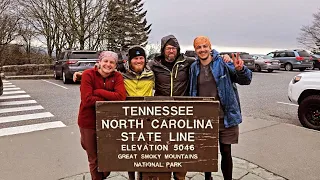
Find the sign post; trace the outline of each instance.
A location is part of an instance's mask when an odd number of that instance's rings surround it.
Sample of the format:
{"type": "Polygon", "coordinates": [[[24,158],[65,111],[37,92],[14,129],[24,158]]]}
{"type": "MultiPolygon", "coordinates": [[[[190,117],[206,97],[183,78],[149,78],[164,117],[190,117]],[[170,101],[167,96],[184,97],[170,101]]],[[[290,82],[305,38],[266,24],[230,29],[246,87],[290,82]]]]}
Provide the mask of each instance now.
{"type": "Polygon", "coordinates": [[[173,100],[160,100],[156,98],[152,100],[150,97],[143,100],[132,100],[117,102],[96,102],[96,108],[98,163],[98,171],[127,171],[150,172],[214,172],[218,171],[218,152],[219,102],[209,98],[205,99],[197,98],[173,98],[173,100]]]}

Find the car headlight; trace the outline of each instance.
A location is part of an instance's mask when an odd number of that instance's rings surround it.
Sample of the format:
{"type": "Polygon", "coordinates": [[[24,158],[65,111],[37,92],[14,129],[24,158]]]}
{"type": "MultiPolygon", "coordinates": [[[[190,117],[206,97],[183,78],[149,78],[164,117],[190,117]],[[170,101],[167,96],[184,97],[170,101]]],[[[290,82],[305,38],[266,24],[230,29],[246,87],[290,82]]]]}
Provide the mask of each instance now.
{"type": "Polygon", "coordinates": [[[300,81],[302,77],[303,76],[295,76],[292,81],[293,83],[294,84],[300,81]]]}

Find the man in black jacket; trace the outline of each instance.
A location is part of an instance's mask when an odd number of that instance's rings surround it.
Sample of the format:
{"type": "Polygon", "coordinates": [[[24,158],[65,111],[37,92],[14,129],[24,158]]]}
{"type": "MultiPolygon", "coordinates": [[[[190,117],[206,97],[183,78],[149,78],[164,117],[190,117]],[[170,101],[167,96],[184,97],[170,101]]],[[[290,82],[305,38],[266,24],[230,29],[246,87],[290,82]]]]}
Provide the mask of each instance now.
{"type": "Polygon", "coordinates": [[[155,75],[155,96],[188,96],[189,69],[190,65],[194,62],[194,59],[186,56],[180,53],[180,47],[178,42],[176,38],[172,35],[168,35],[161,39],[161,54],[154,59],[150,61],[148,65],[149,65],[155,75]]]}

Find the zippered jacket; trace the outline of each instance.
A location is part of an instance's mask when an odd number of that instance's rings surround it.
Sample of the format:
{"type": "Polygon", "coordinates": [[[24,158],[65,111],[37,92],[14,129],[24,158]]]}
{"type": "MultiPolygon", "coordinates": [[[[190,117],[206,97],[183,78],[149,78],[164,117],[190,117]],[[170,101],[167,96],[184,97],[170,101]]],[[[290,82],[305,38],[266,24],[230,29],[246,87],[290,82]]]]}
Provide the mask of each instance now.
{"type": "Polygon", "coordinates": [[[179,53],[181,48],[179,46],[177,50],[178,52],[178,56],[172,69],[172,71],[165,66],[160,63],[164,60],[164,49],[165,45],[170,39],[174,39],[177,42],[176,38],[172,35],[168,35],[170,36],[163,37],[161,41],[161,55],[157,56],[155,59],[150,61],[148,65],[154,73],[155,79],[155,92],[154,96],[187,96],[189,93],[188,88],[189,90],[189,70],[190,66],[194,61],[194,59],[179,53]]]}
{"type": "MultiPolygon", "coordinates": [[[[217,51],[212,50],[211,54],[214,60],[210,64],[210,68],[216,82],[217,86],[218,93],[222,107],[224,107],[224,124],[226,128],[238,125],[242,122],[240,103],[236,83],[243,85],[250,85],[252,77],[252,73],[245,65],[241,71],[236,71],[234,66],[232,62],[226,63],[222,59],[217,51]]],[[[197,83],[198,77],[200,73],[200,60],[198,59],[190,66],[190,96],[198,96],[198,88],[197,83]]]]}

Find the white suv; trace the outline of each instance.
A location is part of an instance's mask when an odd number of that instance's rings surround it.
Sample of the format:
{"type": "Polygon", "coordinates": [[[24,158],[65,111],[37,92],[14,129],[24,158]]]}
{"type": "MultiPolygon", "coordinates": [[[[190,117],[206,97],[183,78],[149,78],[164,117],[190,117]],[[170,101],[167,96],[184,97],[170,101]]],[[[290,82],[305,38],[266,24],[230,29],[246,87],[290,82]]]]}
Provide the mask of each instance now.
{"type": "Polygon", "coordinates": [[[299,105],[298,112],[298,116],[301,124],[305,127],[317,130],[320,130],[320,72],[305,72],[307,73],[302,73],[294,77],[289,84],[288,93],[288,97],[291,102],[299,105]]]}

